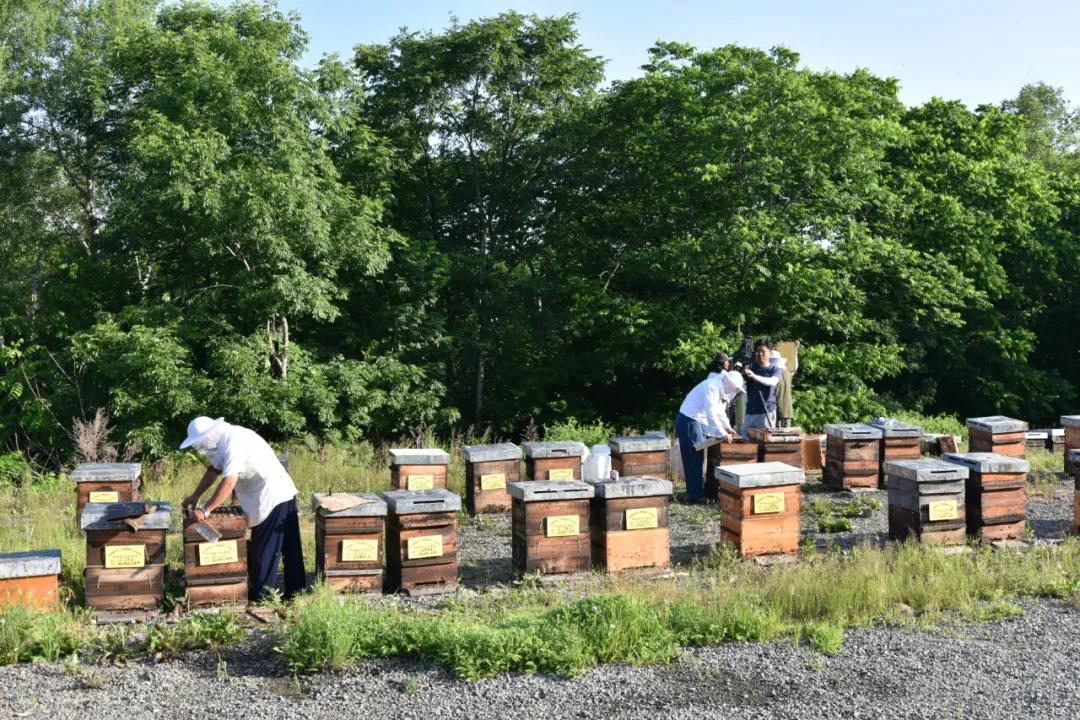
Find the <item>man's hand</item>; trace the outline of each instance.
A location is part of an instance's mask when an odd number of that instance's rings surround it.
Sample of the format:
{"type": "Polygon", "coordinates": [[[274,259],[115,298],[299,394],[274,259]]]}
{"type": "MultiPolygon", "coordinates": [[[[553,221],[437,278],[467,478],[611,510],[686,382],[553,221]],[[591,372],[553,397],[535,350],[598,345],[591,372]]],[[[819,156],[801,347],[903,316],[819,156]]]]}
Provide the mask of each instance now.
{"type": "Polygon", "coordinates": [[[755,376],[753,372],[750,367],[745,367],[743,371],[744,376],[748,379],[753,379],[755,376]]]}
{"type": "Polygon", "coordinates": [[[735,433],[727,433],[725,436],[725,441],[728,443],[733,443],[734,440],[736,436],[735,433]]]}
{"type": "Polygon", "coordinates": [[[206,514],[203,510],[199,508],[195,508],[192,513],[193,518],[198,522],[203,522],[206,518],[206,514]]]}
{"type": "Polygon", "coordinates": [[[188,495],[182,502],[182,508],[193,508],[198,504],[199,497],[194,495],[188,495]]]}

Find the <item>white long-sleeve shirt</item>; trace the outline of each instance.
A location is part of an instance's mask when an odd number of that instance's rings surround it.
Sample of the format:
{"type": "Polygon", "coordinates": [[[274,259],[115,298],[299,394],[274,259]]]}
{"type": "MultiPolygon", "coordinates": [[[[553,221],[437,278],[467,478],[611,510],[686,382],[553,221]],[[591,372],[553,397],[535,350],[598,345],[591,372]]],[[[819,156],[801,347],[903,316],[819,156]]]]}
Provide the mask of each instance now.
{"type": "Polygon", "coordinates": [[[290,476],[278,460],[275,452],[256,432],[243,427],[224,423],[217,447],[208,454],[211,464],[223,476],[236,476],[235,493],[250,525],[255,526],[263,522],[276,505],[294,498],[298,491],[290,476]]]}
{"type": "Polygon", "coordinates": [[[707,378],[694,387],[686,397],[680,407],[679,412],[684,415],[701,423],[709,435],[718,436],[734,432],[727,418],[727,404],[724,393],[721,373],[710,373],[707,378]]]}

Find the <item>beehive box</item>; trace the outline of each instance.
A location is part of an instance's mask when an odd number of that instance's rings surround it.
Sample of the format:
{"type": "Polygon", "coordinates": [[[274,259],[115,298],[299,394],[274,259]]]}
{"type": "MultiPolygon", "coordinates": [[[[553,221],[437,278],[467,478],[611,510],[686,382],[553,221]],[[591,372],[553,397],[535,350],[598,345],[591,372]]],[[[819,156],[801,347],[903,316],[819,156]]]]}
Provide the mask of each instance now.
{"type": "Polygon", "coordinates": [[[645,476],[663,479],[668,478],[668,458],[671,447],[671,440],[663,433],[658,432],[641,436],[616,437],[609,439],[608,444],[611,451],[611,466],[622,476],[645,476]]]}
{"type": "Polygon", "coordinates": [[[507,489],[508,484],[520,481],[520,462],[522,455],[521,448],[511,443],[468,446],[463,451],[466,467],[466,508],[472,516],[484,513],[508,513],[511,508],[511,499],[507,489]]]}
{"type": "Polygon", "coordinates": [[[374,493],[347,493],[366,502],[335,511],[324,506],[326,499],[333,496],[323,493],[315,493],[312,498],[312,507],[315,518],[316,558],[316,574],[323,579],[326,586],[339,592],[381,593],[383,588],[384,520],[387,514],[387,503],[374,493]]]}
{"type": "Polygon", "coordinates": [[[716,468],[731,465],[757,463],[760,449],[756,442],[743,440],[738,438],[730,442],[722,442],[711,445],[706,449],[706,474],[704,480],[706,496],[713,500],[718,499],[718,482],[715,472],[716,468]]]}
{"type": "Polygon", "coordinates": [[[166,534],[170,525],[171,509],[168,502],[149,501],[146,506],[156,506],[156,510],[142,516],[142,521],[138,529],[132,529],[124,520],[107,520],[109,510],[123,504],[88,503],[83,510],[81,522],[87,541],[86,568],[84,572],[86,604],[96,610],[148,610],[160,608],[163,600],[166,534]]]}
{"type": "Polygon", "coordinates": [[[969,437],[968,452],[978,452],[993,453],[1022,458],[1025,456],[1026,434],[1029,428],[1027,422],[999,415],[967,419],[966,424],[969,437]]]}
{"type": "Polygon", "coordinates": [[[462,508],[459,495],[437,488],[423,491],[391,491],[383,494],[387,507],[386,538],[386,589],[391,592],[404,592],[412,596],[453,592],[457,585],[457,559],[456,550],[457,512],[462,508]]]}
{"type": "Polygon", "coordinates": [[[513,499],[512,520],[512,564],[515,577],[519,578],[528,573],[561,574],[589,571],[591,564],[591,543],[589,527],[589,501],[594,495],[593,487],[584,483],[572,481],[535,481],[511,484],[510,493],[513,499]]]}
{"type": "Polygon", "coordinates": [[[824,461],[826,438],[825,434],[807,434],[802,436],[801,441],[801,449],[802,453],[803,469],[808,472],[822,472],[824,468],[824,461]]]}
{"type": "MultiPolygon", "coordinates": [[[[879,418],[867,424],[880,430],[882,434],[880,446],[880,463],[883,467],[884,462],[892,460],[913,460],[920,459],[922,446],[923,428],[894,419],[879,418]]],[[[879,469],[879,486],[884,480],[884,472],[879,469]]]]}
{"type": "Polygon", "coordinates": [[[965,542],[966,530],[965,487],[969,474],[967,467],[935,459],[890,461],[885,464],[889,506],[888,516],[890,540],[903,541],[912,537],[925,544],[959,545],[965,542]]]}
{"type": "Polygon", "coordinates": [[[391,487],[398,490],[417,491],[446,488],[448,470],[450,455],[437,447],[432,449],[391,449],[389,452],[391,460],[391,487]]]}
{"type": "Polygon", "coordinates": [[[0,609],[16,605],[43,608],[56,608],[59,604],[59,577],[61,570],[61,550],[43,550],[0,554],[0,609]]]}
{"type": "Polygon", "coordinates": [[[1068,415],[1060,417],[1060,421],[1064,428],[1064,471],[1069,474],[1073,474],[1078,468],[1077,461],[1070,458],[1070,451],[1076,450],[1080,450],[1080,415],[1068,415]]]}
{"type": "Polygon", "coordinates": [[[802,469],[802,434],[798,426],[788,428],[752,428],[748,432],[749,439],[757,444],[759,449],[757,461],[761,463],[778,462],[802,469]]]}
{"type": "Polygon", "coordinates": [[[782,463],[770,462],[720,467],[715,471],[719,484],[721,507],[721,541],[734,546],[742,557],[776,554],[793,554],[797,552],[800,532],[800,517],[801,486],[805,479],[804,471],[798,467],[782,463]]]}
{"type": "Polygon", "coordinates": [[[522,445],[525,457],[525,468],[526,480],[532,481],[551,480],[561,481],[572,480],[581,481],[582,461],[589,451],[582,442],[572,441],[547,441],[545,442],[527,442],[522,445]]]}
{"type": "Polygon", "coordinates": [[[867,424],[826,424],[823,429],[827,437],[826,460],[823,477],[826,484],[835,489],[875,489],[879,486],[882,431],[867,424]]]}
{"type": "Polygon", "coordinates": [[[1026,523],[1026,481],[1030,466],[1026,460],[1003,455],[987,453],[951,453],[944,456],[943,460],[966,467],[969,473],[965,490],[967,536],[986,542],[1009,539],[1024,539],[1026,523]]]}
{"type": "Polygon", "coordinates": [[[1080,534],[1080,449],[1066,450],[1066,460],[1072,468],[1071,474],[1074,480],[1074,522],[1072,530],[1074,534],[1080,534]]]}
{"type": "Polygon", "coordinates": [[[87,503],[116,503],[136,501],[139,497],[141,466],[133,463],[84,463],[77,466],[70,476],[76,484],[77,503],[76,510],[76,523],[81,523],[82,512],[87,503]]]}
{"type": "Polygon", "coordinates": [[[624,476],[619,479],[588,483],[594,488],[594,495],[590,502],[590,527],[592,561],[595,566],[610,573],[644,569],[661,569],[670,567],[670,545],[668,511],[674,485],[668,480],[649,477],[624,476]]]}
{"type": "Polygon", "coordinates": [[[223,506],[214,510],[203,522],[218,532],[222,537],[214,543],[206,541],[196,530],[197,523],[192,515],[185,516],[183,533],[186,593],[186,603],[190,608],[223,605],[246,605],[248,598],[247,538],[247,521],[242,509],[236,506],[223,506]]]}

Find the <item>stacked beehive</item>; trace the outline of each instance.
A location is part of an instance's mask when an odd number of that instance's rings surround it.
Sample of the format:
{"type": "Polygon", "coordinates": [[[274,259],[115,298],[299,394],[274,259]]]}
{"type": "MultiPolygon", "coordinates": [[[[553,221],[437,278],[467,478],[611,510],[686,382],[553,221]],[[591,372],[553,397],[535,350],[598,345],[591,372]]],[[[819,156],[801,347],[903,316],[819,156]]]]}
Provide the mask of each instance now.
{"type": "Polygon", "coordinates": [[[971,418],[966,421],[969,437],[968,452],[978,452],[993,453],[1021,458],[1025,457],[1026,435],[1029,428],[1027,422],[999,415],[975,418],[971,418]]]}
{"type": "Polygon", "coordinates": [[[590,503],[590,527],[592,563],[611,574],[629,570],[662,569],[670,566],[670,543],[668,513],[673,487],[671,481],[650,477],[628,477],[591,483],[595,493],[590,503]]]}
{"type": "Polygon", "coordinates": [[[1070,457],[1072,450],[1080,450],[1080,415],[1069,415],[1060,417],[1060,421],[1064,428],[1064,453],[1065,457],[1064,466],[1064,471],[1069,474],[1073,474],[1076,470],[1080,468],[1070,457]]]}
{"type": "Polygon", "coordinates": [[[525,457],[526,480],[533,481],[553,480],[554,481],[581,480],[582,460],[589,452],[583,443],[575,441],[548,441],[546,442],[527,442],[522,445],[525,457]]]}
{"type": "Polygon", "coordinates": [[[902,461],[890,461],[885,464],[886,481],[889,505],[889,537],[893,540],[902,541],[912,537],[925,544],[959,545],[965,542],[966,527],[965,510],[965,487],[969,474],[966,467],[940,460],[922,459],[902,461]]]}
{"type": "Polygon", "coordinates": [[[166,548],[166,533],[169,529],[171,510],[168,502],[109,504],[89,503],[84,507],[81,523],[87,539],[86,568],[84,574],[87,606],[100,611],[123,610],[151,610],[160,608],[163,600],[166,548]]]}
{"type": "Polygon", "coordinates": [[[609,438],[608,445],[611,451],[611,459],[612,469],[617,471],[621,476],[643,476],[666,479],[668,475],[668,457],[671,446],[670,440],[665,434],[659,432],[638,436],[609,438]]]}
{"type": "Polygon", "coordinates": [[[758,462],[763,463],[777,462],[789,465],[801,469],[803,464],[802,455],[802,434],[797,426],[787,428],[752,428],[747,432],[749,439],[758,445],[758,462]]]}
{"type": "Polygon", "coordinates": [[[864,424],[827,424],[823,429],[827,437],[826,462],[824,470],[824,479],[827,485],[835,489],[876,489],[879,485],[881,444],[882,434],[880,429],[864,424]]]}
{"type": "Polygon", "coordinates": [[[444,489],[437,489],[421,491],[390,491],[383,495],[387,508],[386,547],[386,587],[390,592],[402,591],[412,596],[453,592],[457,585],[457,513],[461,507],[461,497],[444,489]]]}
{"type": "Polygon", "coordinates": [[[85,505],[89,503],[124,503],[139,500],[141,468],[140,464],[126,463],[84,463],[77,466],[70,476],[76,484],[77,501],[76,514],[76,522],[81,524],[81,518],[85,505]]]}
{"type": "Polygon", "coordinates": [[[514,575],[519,578],[528,573],[561,574],[589,571],[591,564],[591,546],[589,526],[589,501],[594,495],[593,486],[575,481],[531,481],[511,484],[509,490],[513,499],[512,518],[512,562],[514,575]]]}
{"type": "Polygon", "coordinates": [[[16,605],[44,608],[55,608],[59,603],[59,577],[61,570],[61,550],[45,550],[0,554],[0,609],[16,605]]]}
{"type": "Polygon", "coordinates": [[[884,480],[883,466],[885,462],[896,460],[915,460],[920,459],[923,433],[923,428],[894,419],[878,418],[868,424],[881,431],[879,479],[879,486],[883,486],[884,480]]]}
{"type": "Polygon", "coordinates": [[[805,479],[804,471],[800,468],[782,463],[769,462],[719,467],[715,471],[719,484],[721,507],[721,541],[733,545],[743,557],[773,554],[792,554],[797,552],[800,530],[799,515],[802,485],[805,479]]]}
{"type": "Polygon", "coordinates": [[[316,523],[316,572],[328,587],[339,592],[380,593],[383,587],[384,519],[387,514],[387,504],[383,499],[372,493],[355,493],[337,494],[315,493],[311,500],[316,523]]]}
{"type": "Polygon", "coordinates": [[[197,521],[190,514],[184,518],[184,549],[186,600],[188,607],[206,607],[218,605],[246,606],[248,597],[247,546],[247,520],[241,508],[234,506],[224,506],[216,509],[202,522],[220,535],[218,540],[211,542],[199,534],[197,521]]]}
{"type": "Polygon", "coordinates": [[[732,442],[720,442],[709,446],[706,451],[706,465],[705,486],[706,496],[712,499],[718,499],[718,482],[716,474],[716,468],[732,465],[756,463],[760,452],[759,445],[755,442],[735,438],[732,442]]]}
{"type": "Polygon", "coordinates": [[[395,490],[418,491],[445,488],[450,460],[449,454],[439,448],[428,448],[426,449],[393,449],[389,451],[391,462],[391,485],[395,490]]]}
{"type": "Polygon", "coordinates": [[[1026,481],[1030,466],[1026,460],[1003,455],[987,453],[951,453],[944,456],[943,460],[967,467],[969,473],[965,493],[967,535],[982,541],[1013,539],[1018,540],[1024,538],[1026,521],[1026,481]]]}
{"type": "Polygon", "coordinates": [[[510,483],[518,482],[520,478],[520,462],[522,455],[521,448],[511,443],[468,446],[464,448],[463,453],[466,464],[466,506],[469,513],[474,516],[483,513],[505,513],[510,511],[511,501],[507,488],[510,483]]]}

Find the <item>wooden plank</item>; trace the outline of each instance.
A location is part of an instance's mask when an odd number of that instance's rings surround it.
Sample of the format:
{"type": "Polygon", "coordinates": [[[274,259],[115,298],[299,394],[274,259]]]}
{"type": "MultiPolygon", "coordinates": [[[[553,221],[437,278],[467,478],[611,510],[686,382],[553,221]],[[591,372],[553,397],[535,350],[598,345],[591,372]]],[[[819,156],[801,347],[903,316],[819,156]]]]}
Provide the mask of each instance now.
{"type": "Polygon", "coordinates": [[[142,530],[135,532],[128,530],[87,530],[86,566],[91,567],[105,567],[105,547],[140,545],[145,546],[145,560],[147,565],[157,565],[162,564],[166,561],[165,530],[142,530]]]}
{"type": "Polygon", "coordinates": [[[59,578],[56,574],[31,577],[0,579],[0,609],[8,607],[17,606],[44,608],[56,608],[59,604],[59,578]]]}
{"type": "Polygon", "coordinates": [[[569,456],[546,458],[525,458],[526,480],[547,480],[550,471],[568,469],[572,471],[574,480],[581,481],[582,460],[580,456],[569,456]]]}
{"type": "Polygon", "coordinates": [[[669,526],[669,499],[666,495],[655,497],[642,497],[607,500],[603,498],[597,497],[591,498],[588,523],[590,528],[604,530],[609,532],[626,530],[626,511],[638,509],[656,509],[657,527],[664,528],[669,526]]]}
{"type": "Polygon", "coordinates": [[[520,480],[520,460],[513,460],[466,463],[466,488],[465,505],[470,515],[507,513],[511,510],[511,498],[505,486],[520,480]],[[503,475],[504,488],[484,490],[482,486],[483,476],[503,475]]]}
{"type": "Polygon", "coordinates": [[[395,489],[409,489],[409,476],[431,476],[432,488],[446,488],[448,466],[439,464],[437,465],[396,465],[391,467],[391,486],[395,489]]]}
{"type": "Polygon", "coordinates": [[[237,558],[235,562],[224,563],[213,565],[201,565],[199,546],[206,542],[184,542],[185,579],[196,582],[204,579],[243,576],[247,576],[247,555],[248,551],[246,539],[241,538],[229,540],[222,540],[214,544],[227,543],[236,543],[237,558]]]}
{"type": "Polygon", "coordinates": [[[609,531],[599,528],[593,528],[591,555],[596,566],[610,573],[617,573],[625,570],[650,567],[665,568],[670,566],[670,531],[666,526],[652,529],[609,531]]]}
{"type": "Polygon", "coordinates": [[[204,585],[189,585],[186,590],[186,602],[189,608],[229,605],[246,605],[248,601],[248,582],[246,578],[240,581],[226,584],[204,585]]]}
{"type": "Polygon", "coordinates": [[[621,476],[645,476],[666,478],[668,474],[668,451],[650,451],[644,452],[612,454],[612,468],[619,472],[621,476]]]}

